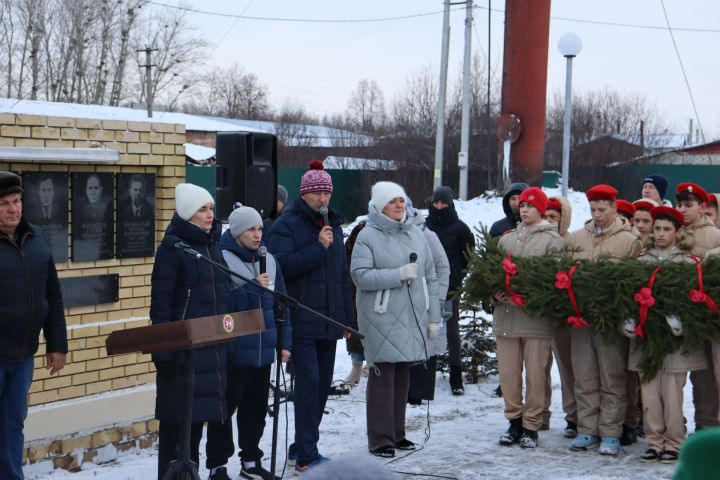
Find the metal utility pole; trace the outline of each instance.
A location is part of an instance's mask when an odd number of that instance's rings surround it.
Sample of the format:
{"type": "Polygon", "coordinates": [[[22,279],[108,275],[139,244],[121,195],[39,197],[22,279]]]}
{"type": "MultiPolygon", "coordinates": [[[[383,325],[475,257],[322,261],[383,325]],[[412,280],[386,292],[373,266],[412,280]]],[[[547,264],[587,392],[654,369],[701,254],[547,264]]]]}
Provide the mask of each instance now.
{"type": "Polygon", "coordinates": [[[466,0],[465,36],[463,70],[462,112],[461,129],[461,149],[458,156],[459,178],[459,198],[462,200],[467,200],[468,181],[469,159],[470,111],[470,87],[471,53],[472,14],[473,4],[473,0],[466,0]]]}
{"type": "Polygon", "coordinates": [[[491,130],[491,51],[491,31],[492,9],[492,1],[488,0],[488,35],[487,58],[488,62],[487,69],[487,74],[486,127],[486,159],[487,181],[486,190],[490,190],[492,186],[492,177],[491,173],[492,167],[492,160],[491,141],[492,137],[491,130]]]}
{"type": "Polygon", "coordinates": [[[159,50],[155,48],[146,47],[145,49],[137,50],[138,53],[145,52],[145,65],[138,65],[145,68],[146,79],[146,95],[147,113],[149,118],[152,118],[153,114],[152,107],[153,102],[152,87],[152,67],[157,66],[151,63],[151,56],[152,52],[159,50]]]}
{"type": "Polygon", "coordinates": [[[446,99],[447,79],[450,28],[449,24],[450,10],[450,0],[444,0],[444,5],[440,71],[436,127],[436,134],[435,157],[433,181],[433,191],[442,184],[443,155],[444,147],[444,126],[446,99]]]}

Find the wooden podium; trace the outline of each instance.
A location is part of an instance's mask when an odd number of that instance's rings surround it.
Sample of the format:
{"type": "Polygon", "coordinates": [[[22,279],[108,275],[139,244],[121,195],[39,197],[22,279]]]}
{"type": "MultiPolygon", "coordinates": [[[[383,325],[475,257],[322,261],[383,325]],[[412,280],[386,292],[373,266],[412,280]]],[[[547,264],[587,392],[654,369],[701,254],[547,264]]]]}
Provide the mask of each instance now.
{"type": "Polygon", "coordinates": [[[147,353],[185,350],[223,342],[232,341],[235,337],[264,332],[264,319],[262,309],[248,311],[176,321],[125,330],[119,330],[111,333],[106,340],[106,347],[108,355],[116,355],[137,352],[147,353]]]}
{"type": "Polygon", "coordinates": [[[194,377],[194,348],[231,341],[236,337],[264,332],[265,326],[263,310],[254,310],[171,322],[112,332],[106,340],[107,355],[114,355],[138,352],[146,353],[176,351],[184,351],[183,371],[182,428],[179,458],[171,462],[163,479],[199,480],[197,465],[190,458],[190,436],[192,412],[194,377]]]}

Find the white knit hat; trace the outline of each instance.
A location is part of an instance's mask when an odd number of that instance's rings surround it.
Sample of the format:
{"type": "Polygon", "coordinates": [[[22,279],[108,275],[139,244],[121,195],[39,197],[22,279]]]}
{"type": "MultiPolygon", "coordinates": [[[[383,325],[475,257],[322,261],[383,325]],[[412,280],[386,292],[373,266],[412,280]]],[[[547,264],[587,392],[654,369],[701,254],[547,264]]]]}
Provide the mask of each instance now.
{"type": "Polygon", "coordinates": [[[263,226],[263,221],[259,213],[254,208],[245,206],[238,204],[228,217],[228,221],[231,234],[234,239],[244,232],[255,226],[263,226]]]}
{"type": "Polygon", "coordinates": [[[176,211],[181,218],[187,221],[201,208],[205,205],[209,203],[214,205],[215,201],[209,192],[205,189],[196,185],[187,183],[182,183],[175,186],[175,193],[176,211]]]}
{"type": "Polygon", "coordinates": [[[392,200],[398,197],[403,197],[407,202],[407,196],[403,188],[399,185],[393,182],[381,181],[373,185],[371,192],[371,203],[381,212],[387,204],[392,200]]]}

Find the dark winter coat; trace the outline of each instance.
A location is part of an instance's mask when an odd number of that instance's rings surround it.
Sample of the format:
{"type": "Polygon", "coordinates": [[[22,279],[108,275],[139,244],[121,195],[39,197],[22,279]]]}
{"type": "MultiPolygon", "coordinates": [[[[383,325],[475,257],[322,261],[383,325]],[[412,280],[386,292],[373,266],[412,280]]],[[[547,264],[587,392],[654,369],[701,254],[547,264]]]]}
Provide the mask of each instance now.
{"type": "MultiPolygon", "coordinates": [[[[265,332],[258,334],[236,337],[232,361],[234,367],[250,367],[259,368],[272,364],[275,358],[275,350],[278,338],[274,311],[275,299],[271,294],[263,291],[258,287],[233,277],[228,283],[228,307],[231,312],[262,309],[265,322],[265,332]]],[[[254,278],[260,274],[257,252],[240,246],[233,238],[229,229],[221,236],[220,245],[229,268],[248,278],[254,278]]],[[[286,293],[286,287],[278,265],[272,255],[267,254],[267,272],[276,292],[286,293]]],[[[292,342],[292,332],[290,319],[289,308],[285,311],[282,349],[291,350],[292,342]]]]}
{"type": "Polygon", "coordinates": [[[475,239],[470,229],[464,222],[460,220],[453,203],[447,207],[440,210],[430,205],[428,217],[425,222],[429,229],[436,233],[444,249],[450,264],[450,279],[447,300],[451,297],[454,291],[461,287],[463,279],[466,273],[468,262],[466,255],[467,249],[474,249],[475,239]]]}
{"type": "Polygon", "coordinates": [[[3,271],[0,280],[0,360],[19,361],[32,356],[37,352],[39,335],[42,328],[46,343],[46,352],[67,353],[67,335],[59,280],[49,245],[38,227],[21,220],[16,230],[17,243],[7,235],[0,231],[0,265],[3,271]]]}
{"type": "MultiPolygon", "coordinates": [[[[280,264],[289,295],[309,307],[345,325],[352,325],[354,311],[352,305],[349,270],[348,269],[341,225],[345,220],[331,208],[329,212],[329,221],[333,231],[333,243],[327,250],[318,240],[318,235],[322,227],[322,216],[314,211],[300,198],[285,207],[282,215],[276,220],[270,232],[268,248],[280,264]]],[[[336,340],[342,337],[343,329],[326,323],[320,318],[303,310],[295,310],[293,314],[293,338],[336,340]]]]}
{"type": "Polygon", "coordinates": [[[519,214],[512,211],[509,204],[509,200],[511,196],[520,194],[524,190],[528,188],[528,185],[524,183],[512,183],[503,198],[502,205],[506,217],[493,223],[489,233],[491,237],[498,237],[515,228],[520,220],[519,214]]]}
{"type": "MultiPolygon", "coordinates": [[[[210,232],[206,232],[175,214],[166,230],[164,238],[156,254],[152,277],[150,317],[153,325],[168,322],[227,313],[226,275],[208,263],[176,250],[174,246],[177,241],[184,242],[201,254],[225,265],[218,243],[221,232],[221,222],[216,219],[210,232]]],[[[228,354],[232,344],[224,343],[195,349],[194,384],[192,422],[223,421],[228,415],[225,397],[228,354]]],[[[157,378],[156,418],[162,422],[180,422],[183,379],[181,375],[185,351],[154,353],[152,357],[158,371],[157,378]]]]}

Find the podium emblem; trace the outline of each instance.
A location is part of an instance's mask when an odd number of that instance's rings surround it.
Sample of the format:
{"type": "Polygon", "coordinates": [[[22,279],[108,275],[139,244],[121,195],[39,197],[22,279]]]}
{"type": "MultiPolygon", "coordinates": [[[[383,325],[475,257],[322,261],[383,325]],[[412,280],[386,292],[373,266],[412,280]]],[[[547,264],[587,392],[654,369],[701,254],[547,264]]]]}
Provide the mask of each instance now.
{"type": "Polygon", "coordinates": [[[235,327],[234,320],[232,316],[228,314],[226,314],[223,318],[223,329],[224,329],[226,333],[232,333],[235,327]]]}

